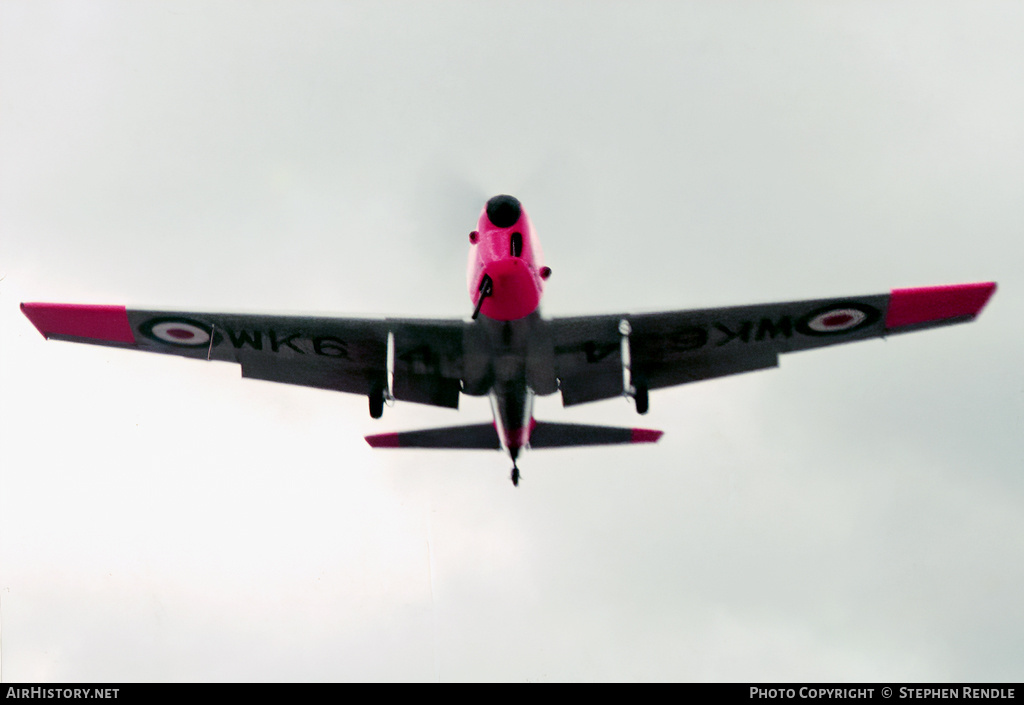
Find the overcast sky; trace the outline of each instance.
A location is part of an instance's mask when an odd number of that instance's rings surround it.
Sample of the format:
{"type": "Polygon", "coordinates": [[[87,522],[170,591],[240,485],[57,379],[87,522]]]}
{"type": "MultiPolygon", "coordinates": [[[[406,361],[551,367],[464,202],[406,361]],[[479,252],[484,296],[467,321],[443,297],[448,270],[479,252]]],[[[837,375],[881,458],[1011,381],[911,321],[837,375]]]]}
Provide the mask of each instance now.
{"type": "Polygon", "coordinates": [[[262,2],[65,2],[0,0],[0,673],[5,681],[286,680],[1021,680],[1024,675],[1024,237],[1024,7],[1020,3],[262,2]],[[362,397],[241,379],[238,366],[45,341],[17,309],[21,301],[83,302],[195,310],[460,317],[472,312],[464,281],[467,238],[487,197],[507,191],[523,200],[553,270],[542,306],[546,315],[666,310],[875,293],[898,287],[995,280],[1001,287],[979,320],[969,325],[785,356],[777,369],[655,392],[642,422],[622,399],[563,410],[556,396],[538,400],[537,418],[664,429],[658,446],[526,452],[518,490],[508,481],[509,459],[496,452],[372,451],[364,434],[489,420],[487,400],[464,398],[460,412],[400,403],[373,422],[362,397]]]}

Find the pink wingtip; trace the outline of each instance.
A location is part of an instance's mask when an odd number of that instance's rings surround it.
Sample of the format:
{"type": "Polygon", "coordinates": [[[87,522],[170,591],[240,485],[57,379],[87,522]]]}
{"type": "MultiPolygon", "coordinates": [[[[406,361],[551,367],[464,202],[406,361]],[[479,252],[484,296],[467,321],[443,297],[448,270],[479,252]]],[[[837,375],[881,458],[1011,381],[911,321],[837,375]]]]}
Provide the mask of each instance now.
{"type": "Polygon", "coordinates": [[[45,338],[51,335],[60,335],[134,344],[136,342],[124,306],[32,303],[21,303],[21,310],[45,338]]]}
{"type": "Polygon", "coordinates": [[[631,443],[653,443],[658,441],[662,437],[663,432],[659,430],[644,429],[638,428],[634,428],[632,431],[631,443]]]}
{"type": "Polygon", "coordinates": [[[366,436],[365,439],[370,446],[376,448],[395,448],[399,447],[399,433],[384,433],[386,434],[381,434],[366,436]]]}
{"type": "Polygon", "coordinates": [[[892,289],[885,324],[887,329],[966,316],[977,316],[995,291],[997,283],[991,282],[944,286],[900,289],[892,289]]]}

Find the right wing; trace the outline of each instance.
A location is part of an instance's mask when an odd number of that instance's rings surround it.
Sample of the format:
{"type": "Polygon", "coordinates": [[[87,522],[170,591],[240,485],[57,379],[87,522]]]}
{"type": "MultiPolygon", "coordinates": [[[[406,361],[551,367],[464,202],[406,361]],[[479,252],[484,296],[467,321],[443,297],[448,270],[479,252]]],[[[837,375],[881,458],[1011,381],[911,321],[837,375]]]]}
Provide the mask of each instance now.
{"type": "Polygon", "coordinates": [[[889,294],[635,315],[627,314],[554,319],[549,322],[555,343],[555,364],[564,406],[624,395],[621,326],[628,329],[633,384],[655,389],[777,366],[778,354],[970,321],[977,316],[996,288],[994,282],[948,286],[893,290],[889,294]]]}
{"type": "Polygon", "coordinates": [[[394,395],[397,399],[457,409],[461,387],[463,320],[370,319],[129,310],[122,306],[98,306],[69,304],[22,303],[22,311],[46,338],[238,363],[245,377],[367,395],[387,388],[388,339],[391,334],[394,346],[394,395]]]}

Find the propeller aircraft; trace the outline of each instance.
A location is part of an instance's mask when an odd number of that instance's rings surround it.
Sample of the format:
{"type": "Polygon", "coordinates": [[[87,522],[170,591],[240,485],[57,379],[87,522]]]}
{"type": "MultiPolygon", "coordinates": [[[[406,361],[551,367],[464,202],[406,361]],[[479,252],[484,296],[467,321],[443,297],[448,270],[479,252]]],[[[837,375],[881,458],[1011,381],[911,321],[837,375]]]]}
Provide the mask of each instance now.
{"type": "Polygon", "coordinates": [[[470,319],[351,318],[139,310],[118,306],[39,303],[21,303],[21,310],[46,338],[236,363],[245,377],[366,395],[371,418],[381,418],[384,406],[398,400],[457,409],[461,395],[490,396],[494,422],[366,436],[373,448],[504,449],[512,461],[511,481],[519,484],[518,458],[523,449],[657,442],[662,431],[539,421],[533,418],[533,398],[560,393],[564,406],[623,396],[632,400],[638,413],[648,412],[650,391],[701,380],[775,367],[781,354],[970,321],[977,317],[997,287],[993,282],[892,290],[884,294],[657,313],[620,313],[546,319],[538,309],[551,269],[545,264],[537,234],[520,202],[510,195],[499,195],[488,200],[470,237],[468,287],[473,309],[470,319]]]}

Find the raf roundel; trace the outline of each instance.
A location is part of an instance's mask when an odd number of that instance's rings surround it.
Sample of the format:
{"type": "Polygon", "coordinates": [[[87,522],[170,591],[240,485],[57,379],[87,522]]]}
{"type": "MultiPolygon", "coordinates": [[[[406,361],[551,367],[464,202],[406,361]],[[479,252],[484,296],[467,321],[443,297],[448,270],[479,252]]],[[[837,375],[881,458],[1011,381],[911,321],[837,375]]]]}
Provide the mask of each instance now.
{"type": "Polygon", "coordinates": [[[866,314],[862,311],[848,308],[830,311],[816,316],[807,323],[808,327],[818,332],[824,333],[848,330],[857,326],[866,319],[866,314]]]}
{"type": "Polygon", "coordinates": [[[184,347],[196,347],[210,344],[211,332],[208,326],[200,322],[184,318],[160,318],[149,320],[140,327],[141,332],[148,337],[159,342],[184,347]]]}
{"type": "Polygon", "coordinates": [[[868,326],[879,319],[880,315],[878,310],[868,305],[857,303],[845,303],[816,310],[804,317],[797,325],[798,330],[806,335],[819,336],[824,336],[849,332],[868,326]]]}

